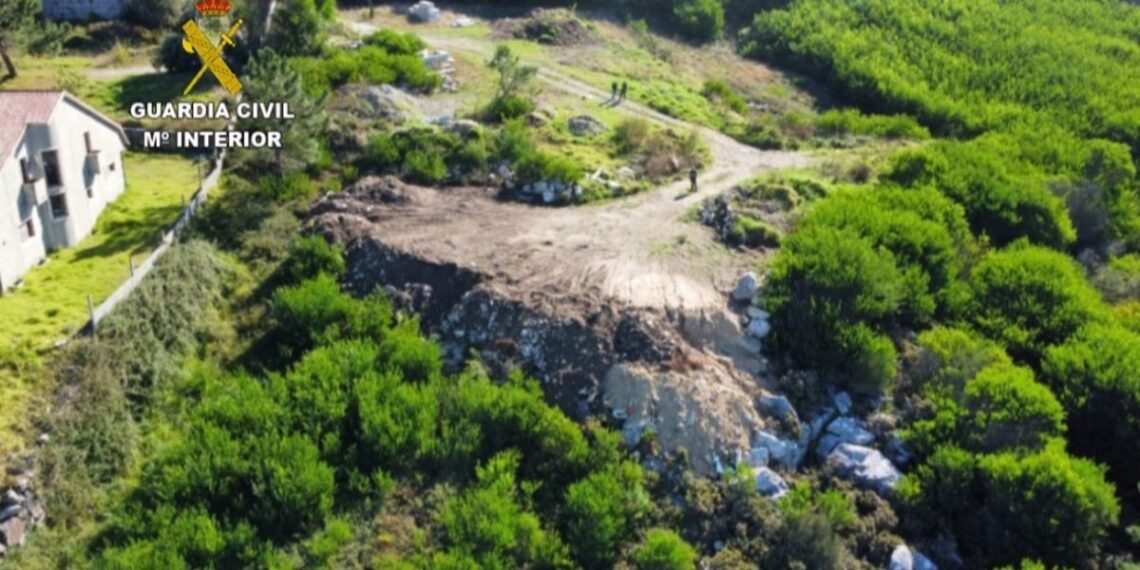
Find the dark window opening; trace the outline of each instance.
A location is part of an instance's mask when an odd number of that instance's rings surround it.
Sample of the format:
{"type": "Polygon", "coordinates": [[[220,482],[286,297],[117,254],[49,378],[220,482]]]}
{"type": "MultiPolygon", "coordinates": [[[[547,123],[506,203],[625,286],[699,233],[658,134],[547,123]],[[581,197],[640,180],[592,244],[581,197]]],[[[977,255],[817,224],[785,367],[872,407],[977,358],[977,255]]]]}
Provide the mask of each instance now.
{"type": "Polygon", "coordinates": [[[68,211],[66,197],[64,194],[51,195],[49,199],[50,201],[51,211],[54,218],[60,218],[68,216],[68,211]]]}
{"type": "Polygon", "coordinates": [[[86,152],[90,154],[95,152],[92,142],[90,131],[84,133],[84,137],[86,152]]]}
{"type": "Polygon", "coordinates": [[[21,241],[26,241],[36,236],[35,229],[34,220],[30,219],[26,219],[20,226],[20,233],[21,241]]]}
{"type": "Polygon", "coordinates": [[[41,156],[43,162],[44,176],[49,187],[63,186],[57,151],[44,151],[41,156]]]}
{"type": "Polygon", "coordinates": [[[29,168],[29,164],[27,158],[21,158],[20,163],[24,183],[29,183],[34,181],[34,178],[33,178],[29,168]]]}

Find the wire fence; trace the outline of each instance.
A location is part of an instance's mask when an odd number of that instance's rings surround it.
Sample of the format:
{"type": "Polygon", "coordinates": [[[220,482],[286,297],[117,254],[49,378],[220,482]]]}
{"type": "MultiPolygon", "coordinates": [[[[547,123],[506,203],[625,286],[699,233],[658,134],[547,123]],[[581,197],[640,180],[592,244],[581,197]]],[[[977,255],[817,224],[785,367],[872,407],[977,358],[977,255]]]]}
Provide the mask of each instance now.
{"type": "Polygon", "coordinates": [[[194,216],[207,199],[211,190],[216,187],[223,169],[224,153],[212,161],[210,171],[192,197],[183,207],[178,217],[172,225],[162,231],[159,246],[136,266],[131,259],[130,266],[130,276],[113,293],[100,303],[96,305],[91,295],[87,295],[89,319],[81,331],[86,334],[93,334],[97,330],[99,322],[109,314],[138,287],[160,259],[169,251],[178,235],[187,228],[194,216]]]}

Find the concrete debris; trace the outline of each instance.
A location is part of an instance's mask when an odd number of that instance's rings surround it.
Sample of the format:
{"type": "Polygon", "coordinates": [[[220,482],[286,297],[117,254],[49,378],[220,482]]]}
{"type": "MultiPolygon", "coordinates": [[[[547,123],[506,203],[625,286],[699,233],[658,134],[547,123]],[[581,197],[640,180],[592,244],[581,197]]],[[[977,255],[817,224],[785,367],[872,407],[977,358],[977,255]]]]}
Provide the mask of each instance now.
{"type": "Polygon", "coordinates": [[[757,492],[771,499],[778,499],[786,494],[789,489],[788,483],[779,474],[767,467],[761,467],[755,470],[755,482],[757,492]]]}
{"type": "Polygon", "coordinates": [[[836,470],[837,474],[852,481],[857,485],[873,490],[881,495],[888,494],[902,476],[891,462],[884,457],[879,451],[868,447],[847,443],[842,443],[827,456],[827,464],[836,470]]]}
{"type": "Polygon", "coordinates": [[[424,23],[436,22],[440,18],[441,12],[431,1],[424,0],[415,4],[408,9],[409,17],[414,21],[424,23]]]}

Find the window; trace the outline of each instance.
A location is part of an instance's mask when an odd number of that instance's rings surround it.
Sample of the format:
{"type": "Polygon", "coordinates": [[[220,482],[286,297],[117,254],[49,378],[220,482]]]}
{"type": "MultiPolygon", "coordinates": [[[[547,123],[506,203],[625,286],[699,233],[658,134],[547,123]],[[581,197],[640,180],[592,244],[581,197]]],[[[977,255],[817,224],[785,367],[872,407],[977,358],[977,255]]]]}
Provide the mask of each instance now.
{"type": "Polygon", "coordinates": [[[66,195],[61,193],[62,194],[51,195],[49,198],[53,218],[59,218],[66,217],[68,214],[66,195]]]}
{"type": "Polygon", "coordinates": [[[51,151],[44,151],[41,156],[43,162],[44,176],[49,187],[57,187],[63,185],[59,163],[58,152],[53,150],[51,151]]]}
{"type": "Polygon", "coordinates": [[[34,220],[29,218],[21,223],[19,228],[21,241],[27,241],[36,236],[35,229],[34,220]]]}
{"type": "Polygon", "coordinates": [[[30,170],[29,165],[27,158],[20,158],[20,164],[24,183],[29,183],[35,181],[30,170]]]}

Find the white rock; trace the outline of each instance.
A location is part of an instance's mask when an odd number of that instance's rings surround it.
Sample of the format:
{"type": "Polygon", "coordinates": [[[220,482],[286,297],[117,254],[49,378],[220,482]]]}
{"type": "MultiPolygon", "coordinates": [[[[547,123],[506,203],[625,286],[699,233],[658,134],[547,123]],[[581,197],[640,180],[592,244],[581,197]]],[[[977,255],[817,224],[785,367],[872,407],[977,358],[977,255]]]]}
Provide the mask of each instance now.
{"type": "Polygon", "coordinates": [[[936,565],[920,553],[913,551],[905,544],[899,544],[892,553],[886,570],[938,570],[936,565]]]}
{"type": "Polygon", "coordinates": [[[793,468],[798,467],[803,458],[803,454],[800,442],[789,440],[783,440],[770,433],[763,431],[759,431],[755,439],[754,448],[765,448],[768,452],[771,460],[785,467],[793,468]]]}
{"type": "Polygon", "coordinates": [[[631,168],[627,166],[621,166],[616,172],[617,177],[621,180],[631,180],[636,178],[636,172],[631,168]]]}
{"type": "Polygon", "coordinates": [[[732,296],[734,300],[740,302],[751,301],[758,291],[759,281],[755,273],[749,272],[740,277],[732,296]]]}
{"type": "Polygon", "coordinates": [[[835,395],[833,400],[836,407],[841,415],[848,415],[853,405],[852,399],[849,393],[842,391],[835,395]]]}
{"type": "Polygon", "coordinates": [[[452,21],[452,26],[458,28],[464,28],[471,27],[475,25],[475,21],[471,18],[466,16],[461,16],[452,21]]]}
{"type": "Polygon", "coordinates": [[[749,466],[755,469],[758,468],[767,466],[770,459],[770,453],[768,449],[764,447],[758,447],[752,449],[749,454],[748,461],[749,466]]]}
{"type": "Polygon", "coordinates": [[[439,19],[440,15],[440,11],[432,2],[424,0],[417,3],[408,9],[409,15],[415,20],[421,22],[433,22],[439,19]]]}
{"type": "Polygon", "coordinates": [[[756,490],[761,494],[772,499],[778,499],[788,492],[789,487],[785,479],[769,468],[762,467],[755,470],[754,474],[755,478],[756,490]]]}
{"type": "Polygon", "coordinates": [[[746,311],[747,316],[751,320],[770,320],[770,314],[766,311],[758,307],[749,306],[746,311]]]}
{"type": "Polygon", "coordinates": [[[766,319],[754,319],[750,321],[746,330],[747,334],[758,339],[764,339],[771,331],[771,325],[766,319]]]}
{"type": "Polygon", "coordinates": [[[826,458],[838,445],[846,443],[864,446],[871,444],[874,440],[874,434],[869,431],[861,421],[848,417],[841,417],[828,424],[826,431],[817,444],[817,452],[821,458],[826,458]]]}
{"type": "Polygon", "coordinates": [[[858,485],[875,491],[881,494],[886,494],[896,485],[901,476],[898,470],[877,450],[862,446],[847,443],[843,443],[836,447],[827,458],[827,463],[833,467],[840,476],[851,480],[858,485]]]}

